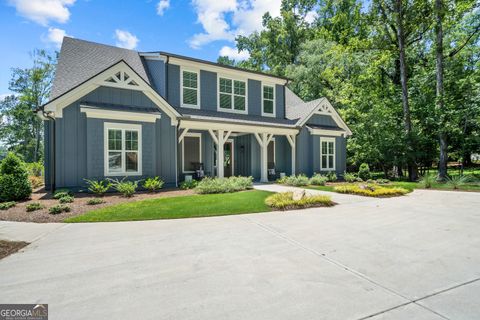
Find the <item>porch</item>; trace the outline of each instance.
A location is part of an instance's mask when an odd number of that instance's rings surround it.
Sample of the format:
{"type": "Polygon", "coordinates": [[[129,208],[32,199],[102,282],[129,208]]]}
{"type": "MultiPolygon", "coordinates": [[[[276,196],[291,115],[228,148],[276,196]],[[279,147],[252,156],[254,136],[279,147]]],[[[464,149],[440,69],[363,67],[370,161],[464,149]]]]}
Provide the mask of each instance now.
{"type": "Polygon", "coordinates": [[[256,181],[265,182],[272,180],[282,172],[288,175],[295,174],[296,142],[296,136],[299,130],[290,127],[253,125],[186,120],[181,120],[178,126],[177,138],[178,142],[178,164],[179,179],[183,180],[186,175],[194,175],[200,167],[206,176],[226,177],[234,175],[253,176],[256,181]]]}

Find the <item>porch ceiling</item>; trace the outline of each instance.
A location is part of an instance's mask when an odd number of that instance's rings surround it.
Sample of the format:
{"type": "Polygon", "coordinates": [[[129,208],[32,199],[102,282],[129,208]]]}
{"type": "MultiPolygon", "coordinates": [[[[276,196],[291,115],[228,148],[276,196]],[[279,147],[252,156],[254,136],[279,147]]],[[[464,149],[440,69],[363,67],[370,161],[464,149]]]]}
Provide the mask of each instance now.
{"type": "Polygon", "coordinates": [[[282,127],[277,124],[274,126],[268,125],[250,124],[246,124],[223,122],[204,121],[198,120],[180,120],[179,125],[179,129],[200,130],[222,130],[241,133],[265,133],[277,135],[295,135],[299,133],[299,129],[295,127],[282,127]]]}

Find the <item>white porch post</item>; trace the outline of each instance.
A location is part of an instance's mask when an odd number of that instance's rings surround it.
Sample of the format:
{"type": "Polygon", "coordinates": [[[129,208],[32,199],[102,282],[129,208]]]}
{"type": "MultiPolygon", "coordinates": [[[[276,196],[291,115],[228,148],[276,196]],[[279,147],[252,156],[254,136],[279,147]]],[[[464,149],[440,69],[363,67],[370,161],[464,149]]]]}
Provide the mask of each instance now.
{"type": "Polygon", "coordinates": [[[260,182],[268,182],[268,165],[267,161],[268,157],[268,145],[271,140],[272,140],[273,134],[261,133],[262,134],[255,133],[255,137],[260,146],[260,162],[261,173],[260,182]]]}
{"type": "Polygon", "coordinates": [[[286,135],[287,139],[291,147],[291,158],[292,162],[291,167],[291,174],[294,175],[295,175],[295,170],[296,170],[295,166],[296,160],[296,136],[294,135],[286,135]]]}
{"type": "Polygon", "coordinates": [[[225,132],[224,130],[217,130],[216,133],[211,129],[208,130],[213,140],[217,147],[217,177],[219,178],[223,178],[224,176],[224,144],[225,142],[229,137],[232,131],[225,132]]]}

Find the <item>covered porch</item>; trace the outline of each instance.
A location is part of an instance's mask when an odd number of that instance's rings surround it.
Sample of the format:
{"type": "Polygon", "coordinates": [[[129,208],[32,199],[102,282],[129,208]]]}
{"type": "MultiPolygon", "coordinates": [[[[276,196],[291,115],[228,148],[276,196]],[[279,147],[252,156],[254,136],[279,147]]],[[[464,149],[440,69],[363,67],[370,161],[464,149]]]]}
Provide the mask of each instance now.
{"type": "Polygon", "coordinates": [[[273,126],[253,124],[242,124],[192,120],[179,120],[177,135],[178,145],[178,172],[181,181],[187,175],[194,175],[200,166],[206,176],[226,177],[234,175],[251,176],[261,182],[266,182],[283,172],[287,174],[295,174],[296,150],[296,136],[300,130],[295,128],[278,125],[273,126]]]}

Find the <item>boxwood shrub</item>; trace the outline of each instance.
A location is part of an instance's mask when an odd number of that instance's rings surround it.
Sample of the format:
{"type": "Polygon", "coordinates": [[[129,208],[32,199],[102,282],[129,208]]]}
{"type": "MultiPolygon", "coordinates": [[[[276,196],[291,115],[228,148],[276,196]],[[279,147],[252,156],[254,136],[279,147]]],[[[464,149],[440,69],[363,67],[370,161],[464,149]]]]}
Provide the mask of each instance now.
{"type": "Polygon", "coordinates": [[[32,188],[28,176],[28,171],[24,162],[17,156],[10,151],[0,164],[0,202],[5,201],[14,201],[23,200],[29,198],[32,192],[32,188]]]}

